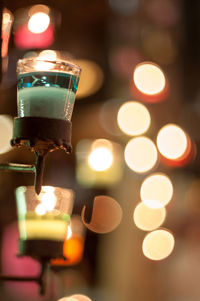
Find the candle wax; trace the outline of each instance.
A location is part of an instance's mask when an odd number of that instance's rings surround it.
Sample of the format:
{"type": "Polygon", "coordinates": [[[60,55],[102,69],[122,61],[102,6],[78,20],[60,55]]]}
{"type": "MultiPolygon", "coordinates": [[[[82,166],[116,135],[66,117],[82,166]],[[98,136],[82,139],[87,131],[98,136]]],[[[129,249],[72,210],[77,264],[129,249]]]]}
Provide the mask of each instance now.
{"type": "Polygon", "coordinates": [[[67,234],[67,225],[68,225],[66,221],[57,219],[48,220],[44,219],[27,219],[24,221],[20,221],[19,223],[20,237],[22,239],[37,239],[58,240],[64,240],[67,234]]]}
{"type": "Polygon", "coordinates": [[[74,103],[78,80],[75,76],[70,74],[57,72],[43,72],[37,72],[27,73],[23,74],[18,77],[18,91],[17,95],[18,103],[18,116],[21,117],[41,117],[50,118],[65,119],[70,120],[71,118],[74,103]]]}

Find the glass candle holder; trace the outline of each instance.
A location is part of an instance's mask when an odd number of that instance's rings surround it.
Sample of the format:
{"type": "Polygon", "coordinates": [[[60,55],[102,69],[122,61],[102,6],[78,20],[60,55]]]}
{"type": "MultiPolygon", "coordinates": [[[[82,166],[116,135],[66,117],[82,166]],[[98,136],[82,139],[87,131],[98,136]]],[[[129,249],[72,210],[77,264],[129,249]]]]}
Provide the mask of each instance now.
{"type": "Polygon", "coordinates": [[[18,117],[38,117],[59,119],[71,121],[71,119],[79,78],[81,69],[76,65],[68,61],[55,60],[55,61],[46,59],[41,57],[34,57],[32,58],[28,58],[20,59],[17,64],[17,74],[18,78],[17,89],[18,113],[18,117]]]}
{"type": "Polygon", "coordinates": [[[21,186],[16,189],[16,195],[18,215],[18,222],[20,242],[19,247],[19,253],[22,255],[29,255],[35,257],[47,257],[51,258],[63,256],[63,242],[67,234],[67,231],[70,220],[70,216],[73,208],[73,203],[74,195],[72,190],[49,186],[43,186],[40,195],[36,194],[33,186],[21,186]]]}

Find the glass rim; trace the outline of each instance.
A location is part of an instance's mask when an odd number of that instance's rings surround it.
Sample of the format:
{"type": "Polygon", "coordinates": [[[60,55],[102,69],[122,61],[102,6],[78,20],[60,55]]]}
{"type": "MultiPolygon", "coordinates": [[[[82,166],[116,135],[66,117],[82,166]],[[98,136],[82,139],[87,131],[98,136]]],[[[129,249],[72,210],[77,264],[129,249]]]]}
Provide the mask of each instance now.
{"type": "Polygon", "coordinates": [[[49,71],[54,72],[58,71],[59,72],[68,73],[72,73],[77,76],[79,76],[81,72],[81,67],[72,62],[68,60],[58,59],[52,60],[37,56],[38,57],[31,57],[19,59],[17,62],[17,74],[21,73],[22,74],[31,72],[31,70],[37,72],[43,71],[47,72],[49,71]],[[47,70],[43,70],[37,71],[39,70],[34,70],[34,65],[32,66],[30,65],[34,63],[35,62],[42,62],[51,64],[55,66],[59,70],[53,70],[51,69],[47,70]]]}
{"type": "MultiPolygon", "coordinates": [[[[17,187],[16,187],[15,191],[23,190],[23,192],[26,192],[27,190],[31,190],[35,191],[35,189],[34,185],[22,185],[17,187]]],[[[55,189],[53,190],[59,189],[57,190],[65,191],[69,191],[74,194],[74,193],[73,189],[64,187],[61,187],[49,185],[42,185],[42,187],[51,187],[55,189]]],[[[42,190],[41,191],[42,193],[42,190]]]]}

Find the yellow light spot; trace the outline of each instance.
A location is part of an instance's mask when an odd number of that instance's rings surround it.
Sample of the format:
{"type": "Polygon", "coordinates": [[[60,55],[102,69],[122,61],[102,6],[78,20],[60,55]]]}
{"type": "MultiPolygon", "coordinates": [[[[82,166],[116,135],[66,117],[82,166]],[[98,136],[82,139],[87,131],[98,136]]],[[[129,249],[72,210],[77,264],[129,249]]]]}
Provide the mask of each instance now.
{"type": "Polygon", "coordinates": [[[80,294],[75,294],[77,295],[72,295],[71,297],[76,299],[78,301],[92,301],[90,298],[84,295],[80,294]]]}
{"type": "Polygon", "coordinates": [[[10,13],[5,11],[4,13],[3,11],[3,21],[2,19],[3,25],[7,25],[8,23],[12,21],[11,14],[10,13]]]}
{"type": "Polygon", "coordinates": [[[42,205],[44,204],[38,204],[36,208],[35,207],[35,212],[39,215],[44,215],[46,212],[46,208],[42,205]]]}
{"type": "Polygon", "coordinates": [[[156,173],[147,177],[143,182],[141,186],[140,195],[142,202],[147,206],[151,208],[159,208],[163,207],[169,203],[173,195],[173,186],[170,180],[165,174],[160,173],[156,173]]]}
{"type": "Polygon", "coordinates": [[[160,130],[157,136],[157,145],[160,152],[163,156],[169,159],[177,159],[181,157],[185,152],[187,148],[188,144],[187,137],[185,133],[180,127],[175,124],[168,124],[163,127],[160,130]]]}
{"type": "Polygon", "coordinates": [[[28,22],[28,28],[32,33],[36,33],[36,34],[44,32],[48,27],[50,22],[50,18],[48,14],[42,12],[38,12],[34,14],[30,17],[30,18],[28,22]]]}
{"type": "Polygon", "coordinates": [[[103,71],[99,65],[92,61],[86,60],[75,60],[74,62],[79,66],[81,67],[81,74],[79,82],[78,89],[76,95],[77,98],[81,98],[86,97],[95,93],[100,89],[103,83],[104,77],[103,71]]]}
{"type": "Polygon", "coordinates": [[[140,202],[136,207],[134,211],[133,217],[135,225],[140,229],[146,231],[150,231],[154,230],[160,226],[161,226],[165,219],[166,215],[166,209],[164,208],[154,209],[147,207],[144,203],[140,202]]]}
{"type": "Polygon", "coordinates": [[[39,57],[46,60],[50,60],[52,61],[56,60],[57,56],[57,55],[56,51],[52,50],[44,50],[39,53],[39,57]]]}
{"type": "Polygon", "coordinates": [[[158,156],[157,154],[157,150],[153,142],[149,138],[145,137],[136,137],[138,138],[134,138],[129,141],[125,148],[125,160],[129,168],[138,173],[144,173],[152,169],[155,165],[157,161],[158,156]]]}
{"type": "Polygon", "coordinates": [[[10,116],[6,115],[0,115],[0,154],[3,154],[11,150],[10,140],[12,139],[13,125],[13,120],[10,116]]]}
{"type": "Polygon", "coordinates": [[[11,150],[10,140],[12,139],[13,125],[13,121],[11,117],[7,115],[0,115],[0,154],[3,154],[11,150]]]}
{"type": "Polygon", "coordinates": [[[145,94],[150,95],[154,95],[159,93],[163,91],[165,87],[166,83],[166,80],[164,75],[160,67],[152,63],[145,63],[147,62],[137,65],[134,71],[133,78],[135,85],[139,91],[140,91],[145,94]]]}
{"type": "Polygon", "coordinates": [[[160,260],[164,259],[170,255],[174,248],[175,242],[173,235],[168,231],[161,229],[159,229],[147,234],[144,239],[142,247],[144,255],[148,258],[152,260],[160,260]]]}
{"type": "Polygon", "coordinates": [[[92,150],[88,157],[88,163],[91,168],[96,171],[104,171],[110,168],[113,162],[112,144],[107,140],[105,139],[98,139],[94,141],[92,145],[92,150]]]}
{"type": "Polygon", "coordinates": [[[140,135],[146,132],[148,129],[150,125],[151,119],[149,112],[146,107],[142,104],[138,102],[134,101],[130,101],[125,103],[120,107],[117,118],[118,124],[120,128],[125,134],[130,135],[140,135]]]}
{"type": "Polygon", "coordinates": [[[51,186],[42,186],[42,192],[51,193],[55,192],[55,187],[51,186]]]}

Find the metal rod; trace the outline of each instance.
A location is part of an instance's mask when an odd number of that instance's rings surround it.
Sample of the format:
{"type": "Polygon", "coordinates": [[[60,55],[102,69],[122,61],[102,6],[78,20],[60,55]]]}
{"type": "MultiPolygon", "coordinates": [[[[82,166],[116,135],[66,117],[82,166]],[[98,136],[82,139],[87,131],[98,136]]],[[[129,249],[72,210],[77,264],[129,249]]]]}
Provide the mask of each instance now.
{"type": "Polygon", "coordinates": [[[46,290],[46,282],[44,278],[44,274],[46,270],[47,266],[47,262],[46,261],[42,261],[44,262],[41,262],[41,270],[40,275],[38,281],[39,286],[40,284],[40,295],[44,295],[46,290]]]}
{"type": "Polygon", "coordinates": [[[6,171],[10,171],[11,169],[11,171],[24,172],[31,173],[35,173],[36,170],[35,165],[27,164],[10,163],[0,163],[0,170],[6,171]]]}
{"type": "Polygon", "coordinates": [[[36,167],[35,176],[35,182],[34,180],[35,192],[38,194],[40,194],[41,189],[43,181],[44,168],[45,162],[45,158],[46,154],[42,155],[44,154],[40,154],[36,152],[35,151],[36,155],[36,162],[35,169],[36,167]]]}

